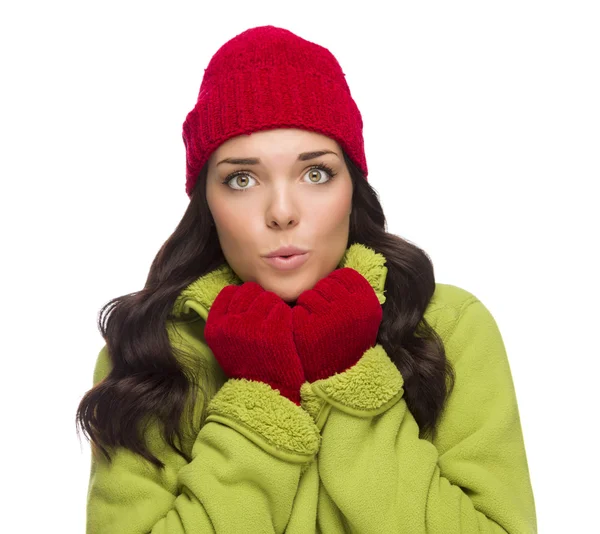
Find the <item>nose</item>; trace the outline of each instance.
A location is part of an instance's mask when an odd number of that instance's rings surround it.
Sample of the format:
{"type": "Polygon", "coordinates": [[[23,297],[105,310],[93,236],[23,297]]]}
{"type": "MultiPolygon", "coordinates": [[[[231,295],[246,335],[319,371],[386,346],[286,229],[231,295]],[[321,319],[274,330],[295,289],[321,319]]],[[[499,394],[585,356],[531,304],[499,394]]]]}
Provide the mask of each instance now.
{"type": "Polygon", "coordinates": [[[292,227],[298,224],[299,219],[299,215],[297,203],[293,200],[293,194],[291,188],[284,186],[274,191],[266,210],[266,223],[269,227],[276,228],[278,227],[283,229],[292,227]]]}

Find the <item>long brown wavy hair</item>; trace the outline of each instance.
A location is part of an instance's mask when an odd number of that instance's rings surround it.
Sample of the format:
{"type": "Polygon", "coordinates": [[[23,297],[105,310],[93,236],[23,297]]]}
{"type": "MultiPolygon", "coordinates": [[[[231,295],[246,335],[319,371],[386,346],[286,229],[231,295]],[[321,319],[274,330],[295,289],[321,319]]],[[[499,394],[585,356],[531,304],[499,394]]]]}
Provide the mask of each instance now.
{"type": "MultiPolygon", "coordinates": [[[[76,413],[76,425],[110,462],[109,448],[126,447],[161,468],[165,465],[147,449],[143,436],[148,420],[154,417],[166,442],[189,462],[191,458],[175,441],[182,442],[181,417],[190,417],[199,391],[206,398],[205,388],[185,366],[180,354],[171,344],[166,327],[167,321],[175,320],[171,314],[175,299],[186,286],[225,262],[205,195],[207,168],[206,164],[200,174],[183,217],[172,234],[161,247],[151,265],[146,283],[142,290],[112,299],[100,309],[98,327],[106,343],[112,366],[110,373],[83,396],[76,413]]],[[[388,233],[385,216],[377,194],[345,152],[342,152],[354,186],[348,245],[362,243],[385,257],[388,270],[385,284],[386,296],[377,342],[381,344],[404,378],[404,398],[423,435],[433,436],[446,399],[454,385],[454,371],[447,360],[442,340],[423,316],[435,289],[434,269],[429,256],[420,248],[399,236],[388,233]]]]}

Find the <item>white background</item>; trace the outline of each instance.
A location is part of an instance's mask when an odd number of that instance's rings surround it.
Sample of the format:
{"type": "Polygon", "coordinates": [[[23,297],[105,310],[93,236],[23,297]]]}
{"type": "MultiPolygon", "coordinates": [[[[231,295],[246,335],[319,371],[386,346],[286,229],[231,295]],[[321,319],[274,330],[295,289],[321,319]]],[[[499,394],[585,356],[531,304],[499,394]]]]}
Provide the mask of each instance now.
{"type": "Polygon", "coordinates": [[[422,247],[433,259],[437,281],[461,286],[479,297],[495,316],[505,340],[517,393],[541,533],[588,532],[597,527],[598,411],[598,186],[600,175],[600,19],[597,2],[510,1],[498,2],[372,2],[354,7],[340,2],[148,2],[119,0],[99,2],[5,2],[0,11],[1,78],[0,118],[2,250],[2,433],[3,531],[84,533],[86,495],[89,472],[89,446],[76,438],[74,418],[79,399],[91,385],[93,366],[103,341],[96,327],[97,312],[108,299],[142,289],[153,256],[177,225],[187,205],[182,122],[195,103],[203,73],[213,53],[229,39],[251,27],[266,24],[279,25],[330,49],[340,62],[362,115],[370,182],[380,194],[390,230],[422,247]]]}

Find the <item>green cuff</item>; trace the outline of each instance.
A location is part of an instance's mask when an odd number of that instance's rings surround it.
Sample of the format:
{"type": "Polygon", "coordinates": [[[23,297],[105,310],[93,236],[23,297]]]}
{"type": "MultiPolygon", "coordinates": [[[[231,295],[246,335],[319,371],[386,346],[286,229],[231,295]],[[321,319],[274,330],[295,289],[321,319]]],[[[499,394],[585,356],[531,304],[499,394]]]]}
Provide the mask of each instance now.
{"type": "Polygon", "coordinates": [[[264,382],[242,379],[228,379],[211,400],[207,408],[206,424],[211,421],[226,425],[239,432],[269,453],[283,460],[296,463],[304,463],[312,460],[319,450],[321,436],[310,414],[264,382]]]}
{"type": "Polygon", "coordinates": [[[330,412],[331,406],[323,397],[318,395],[313,389],[312,385],[308,382],[305,382],[302,386],[300,391],[301,395],[301,405],[304,410],[309,413],[320,432],[321,431],[330,412]]]}
{"type": "Polygon", "coordinates": [[[303,385],[301,390],[302,400],[302,406],[312,417],[320,431],[323,426],[329,410],[332,406],[351,415],[359,417],[371,417],[386,411],[402,398],[404,392],[402,375],[379,343],[366,351],[361,358],[355,365],[343,372],[312,383],[303,385]],[[330,406],[324,407],[322,400],[330,406]]]}

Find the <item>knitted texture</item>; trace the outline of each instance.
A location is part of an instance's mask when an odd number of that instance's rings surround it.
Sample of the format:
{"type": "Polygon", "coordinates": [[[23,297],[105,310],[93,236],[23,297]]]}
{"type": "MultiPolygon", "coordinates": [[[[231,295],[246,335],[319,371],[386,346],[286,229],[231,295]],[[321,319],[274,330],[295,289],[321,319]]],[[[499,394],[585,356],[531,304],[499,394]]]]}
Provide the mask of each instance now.
{"type": "Polygon", "coordinates": [[[368,171],[364,149],[362,116],[352,96],[340,64],[328,49],[304,39],[285,29],[269,25],[248,29],[221,46],[211,59],[205,70],[196,104],[184,120],[182,136],[186,150],[186,192],[190,198],[200,172],[214,150],[229,138],[262,130],[278,128],[298,128],[317,132],[336,140],[362,172],[366,180],[368,171]]]}
{"type": "MultiPolygon", "coordinates": [[[[536,514],[513,380],[502,337],[491,313],[472,293],[455,286],[438,283],[423,317],[439,336],[457,378],[434,433],[423,432],[409,409],[403,391],[403,376],[380,344],[366,351],[356,365],[344,372],[316,382],[301,384],[302,407],[297,406],[262,382],[225,379],[220,372],[205,377],[216,384],[217,395],[198,396],[198,414],[209,401],[207,421],[198,432],[184,432],[183,450],[191,452],[192,462],[188,462],[167,444],[158,425],[151,424],[143,435],[150,451],[166,464],[163,470],[122,446],[115,450],[113,464],[93,453],[87,502],[87,533],[92,534],[134,533],[177,534],[193,532],[244,533],[273,532],[292,534],[347,532],[374,534],[402,532],[438,534],[537,533],[536,514]]],[[[216,361],[203,336],[203,325],[220,291],[236,279],[228,266],[203,275],[183,290],[174,307],[178,322],[177,347],[193,347],[198,367],[212,369],[216,361]]],[[[356,269],[367,279],[383,304],[386,281],[385,258],[369,248],[355,243],[347,252],[341,265],[356,269]]],[[[95,386],[107,377],[113,366],[105,344],[97,358],[93,379],[95,386]]]]}
{"type": "Polygon", "coordinates": [[[253,380],[266,383],[299,406],[301,403],[300,388],[304,380],[304,375],[294,343],[292,331],[292,309],[273,292],[264,290],[257,282],[249,281],[240,286],[232,285],[226,286],[216,298],[207,319],[204,333],[205,339],[227,376],[231,378],[253,380]]]}
{"type": "Polygon", "coordinates": [[[312,382],[343,372],[356,364],[365,352],[375,345],[383,312],[377,296],[373,288],[361,273],[351,268],[343,268],[335,270],[326,277],[318,281],[313,289],[303,292],[298,298],[292,314],[294,341],[307,381],[312,382]]]}

